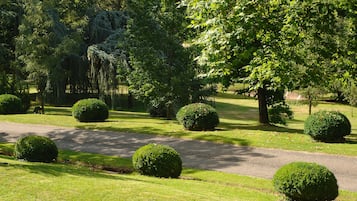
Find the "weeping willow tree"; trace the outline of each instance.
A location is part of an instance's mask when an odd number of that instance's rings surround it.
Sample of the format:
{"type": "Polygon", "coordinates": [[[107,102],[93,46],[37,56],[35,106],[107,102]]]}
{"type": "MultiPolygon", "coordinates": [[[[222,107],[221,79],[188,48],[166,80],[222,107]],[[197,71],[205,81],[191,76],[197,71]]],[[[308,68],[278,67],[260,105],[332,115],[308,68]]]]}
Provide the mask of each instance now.
{"type": "Polygon", "coordinates": [[[101,99],[105,99],[105,97],[110,96],[112,108],[115,106],[115,97],[118,84],[117,73],[119,68],[127,68],[128,66],[126,51],[118,46],[119,41],[124,41],[124,36],[127,17],[120,11],[102,11],[92,21],[90,27],[90,40],[93,44],[87,48],[87,56],[89,61],[90,71],[90,78],[93,86],[101,99]]]}

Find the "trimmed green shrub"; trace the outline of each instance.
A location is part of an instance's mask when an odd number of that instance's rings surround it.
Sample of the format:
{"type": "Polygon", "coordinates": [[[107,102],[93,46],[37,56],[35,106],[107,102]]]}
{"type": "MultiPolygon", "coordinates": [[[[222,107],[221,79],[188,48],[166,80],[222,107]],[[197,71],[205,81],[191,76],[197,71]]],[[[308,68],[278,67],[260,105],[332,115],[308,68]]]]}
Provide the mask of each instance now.
{"type": "Polygon", "coordinates": [[[269,110],[268,109],[269,119],[270,123],[277,124],[287,125],[287,119],[293,119],[293,113],[288,105],[284,102],[278,102],[280,103],[273,104],[269,110]]]}
{"type": "Polygon", "coordinates": [[[141,174],[150,176],[161,177],[169,178],[169,177],[173,178],[177,178],[180,176],[182,169],[182,161],[177,151],[170,147],[165,145],[155,144],[149,144],[144,146],[143,146],[136,151],[133,156],[132,159],[134,169],[138,171],[141,174]]]}
{"type": "Polygon", "coordinates": [[[104,121],[109,117],[109,113],[107,105],[102,101],[98,99],[90,98],[88,99],[83,99],[78,101],[73,105],[72,110],[72,114],[74,118],[81,122],[100,122],[104,121]]]}
{"type": "Polygon", "coordinates": [[[313,139],[317,141],[328,142],[334,142],[343,141],[345,136],[349,135],[351,132],[351,124],[347,117],[340,112],[330,111],[320,111],[309,116],[306,120],[304,126],[304,133],[310,135],[313,139]]]}
{"type": "Polygon", "coordinates": [[[18,114],[23,112],[23,108],[21,99],[14,95],[8,94],[3,94],[1,95],[0,96],[0,114],[18,114]]]}
{"type": "Polygon", "coordinates": [[[319,165],[315,163],[297,162],[293,162],[282,167],[276,172],[273,178],[273,183],[276,190],[286,196],[287,200],[302,201],[330,201],[335,199],[338,195],[338,188],[337,181],[333,173],[323,166],[319,165]]]}
{"type": "Polygon", "coordinates": [[[180,109],[176,115],[176,117],[180,124],[182,124],[186,129],[191,130],[201,131],[202,130],[213,130],[219,123],[219,117],[215,109],[211,106],[206,104],[200,103],[194,103],[185,106],[180,109]]]}
{"type": "Polygon", "coordinates": [[[19,139],[16,143],[15,146],[15,151],[14,151],[16,159],[23,159],[27,161],[34,162],[52,162],[56,160],[58,155],[58,150],[56,144],[50,139],[46,137],[41,136],[37,136],[31,135],[32,136],[27,136],[19,139]]]}

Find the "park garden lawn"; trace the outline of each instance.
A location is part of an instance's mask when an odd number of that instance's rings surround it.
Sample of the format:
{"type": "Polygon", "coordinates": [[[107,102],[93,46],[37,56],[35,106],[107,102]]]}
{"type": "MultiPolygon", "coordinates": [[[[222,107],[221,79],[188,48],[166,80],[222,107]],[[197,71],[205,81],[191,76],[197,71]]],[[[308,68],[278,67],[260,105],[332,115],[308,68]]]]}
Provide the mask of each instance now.
{"type": "MultiPolygon", "coordinates": [[[[58,162],[54,164],[25,162],[15,160],[11,157],[4,155],[0,155],[0,179],[3,183],[0,187],[1,200],[59,200],[63,201],[68,200],[104,200],[108,201],[113,200],[180,200],[184,201],[189,200],[213,200],[270,201],[283,200],[282,196],[275,192],[271,180],[250,177],[211,171],[191,169],[184,169],[180,179],[168,179],[143,176],[127,171],[127,174],[119,174],[115,172],[102,171],[100,167],[110,167],[115,170],[131,170],[132,168],[130,159],[125,159],[117,157],[86,153],[67,151],[60,151],[58,162]]],[[[345,191],[340,191],[337,201],[348,201],[356,200],[357,193],[345,191]]],[[[13,148],[13,144],[0,144],[0,154],[4,154],[11,155],[13,148]]]]}
{"type": "Polygon", "coordinates": [[[294,113],[294,120],[289,120],[287,126],[265,126],[257,124],[258,118],[258,114],[257,101],[253,99],[242,98],[241,96],[229,94],[220,94],[213,99],[217,110],[220,116],[220,124],[217,130],[201,132],[189,131],[184,130],[182,126],[178,124],[176,120],[168,120],[157,118],[151,118],[147,113],[141,112],[115,111],[110,111],[110,117],[105,123],[81,123],[75,120],[71,115],[71,107],[46,107],[46,115],[32,114],[8,115],[0,115],[0,121],[5,121],[34,124],[42,124],[71,127],[83,129],[98,129],[138,133],[145,133],[149,134],[211,141],[221,143],[227,143],[245,146],[261,147],[324,153],[357,156],[357,109],[354,108],[355,114],[352,118],[352,111],[350,106],[332,103],[322,102],[313,108],[313,112],[321,110],[331,110],[343,112],[350,119],[352,126],[352,135],[349,136],[346,143],[322,143],[313,141],[309,136],[303,134],[304,121],[308,115],[308,106],[294,101],[290,102],[294,113]]]}

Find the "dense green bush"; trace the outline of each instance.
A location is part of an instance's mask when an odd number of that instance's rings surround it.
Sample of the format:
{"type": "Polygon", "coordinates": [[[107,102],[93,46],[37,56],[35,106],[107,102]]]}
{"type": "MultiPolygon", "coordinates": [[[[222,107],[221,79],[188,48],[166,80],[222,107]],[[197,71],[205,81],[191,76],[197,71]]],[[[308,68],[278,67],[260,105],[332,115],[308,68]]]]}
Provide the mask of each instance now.
{"type": "Polygon", "coordinates": [[[0,114],[16,114],[21,113],[23,112],[23,108],[21,99],[14,95],[8,94],[4,94],[0,95],[0,114]]]}
{"type": "Polygon", "coordinates": [[[284,102],[279,102],[281,103],[273,104],[271,107],[268,111],[270,124],[271,123],[274,124],[279,124],[286,125],[287,123],[286,119],[292,119],[293,117],[293,113],[288,105],[284,102]]]}
{"type": "Polygon", "coordinates": [[[308,134],[315,140],[325,142],[333,142],[340,141],[344,140],[344,136],[350,135],[351,131],[351,124],[347,117],[340,112],[328,111],[320,111],[309,116],[305,122],[304,129],[304,133],[308,134]]]}
{"type": "Polygon", "coordinates": [[[167,178],[171,177],[172,178],[176,178],[180,176],[182,169],[182,162],[180,156],[177,151],[170,147],[165,145],[155,144],[150,144],[143,146],[137,150],[134,154],[132,158],[133,163],[133,167],[141,174],[150,176],[163,177],[167,178]]]}
{"type": "Polygon", "coordinates": [[[78,121],[83,122],[99,122],[104,121],[109,117],[109,113],[107,105],[102,101],[98,99],[90,98],[88,99],[83,99],[78,101],[73,105],[72,110],[72,114],[78,121]]]}
{"type": "Polygon", "coordinates": [[[16,142],[15,147],[15,157],[18,159],[22,159],[33,162],[52,162],[56,160],[58,155],[58,150],[56,144],[50,139],[46,137],[40,136],[36,136],[30,135],[32,136],[28,136],[21,138],[16,142]]]}
{"type": "Polygon", "coordinates": [[[288,200],[301,201],[327,201],[334,200],[338,195],[338,188],[337,181],[333,173],[323,166],[319,165],[315,163],[297,162],[293,162],[282,167],[276,172],[273,178],[273,183],[276,190],[286,196],[288,200]]]}
{"type": "Polygon", "coordinates": [[[180,109],[176,115],[176,117],[180,124],[182,124],[186,129],[191,130],[213,130],[219,123],[219,117],[215,109],[211,106],[206,104],[200,103],[193,103],[195,104],[190,104],[185,106],[180,109]]]}

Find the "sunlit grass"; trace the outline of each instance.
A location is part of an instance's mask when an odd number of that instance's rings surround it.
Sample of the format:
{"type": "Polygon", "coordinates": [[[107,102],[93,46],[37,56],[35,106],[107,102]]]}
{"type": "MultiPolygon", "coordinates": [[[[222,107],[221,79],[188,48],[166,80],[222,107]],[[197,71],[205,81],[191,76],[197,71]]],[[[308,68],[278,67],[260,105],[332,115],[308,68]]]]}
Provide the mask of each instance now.
{"type": "MultiPolygon", "coordinates": [[[[13,150],[13,144],[0,144],[0,177],[2,184],[0,187],[1,200],[41,200],[45,201],[50,200],[94,200],[184,200],[218,200],[257,201],[282,200],[282,195],[279,195],[274,189],[271,180],[238,175],[219,172],[193,169],[184,169],[179,179],[167,179],[142,176],[136,173],[122,174],[115,172],[102,171],[96,167],[109,166],[115,170],[119,170],[125,168],[131,168],[131,160],[118,157],[61,150],[59,156],[58,162],[53,164],[24,162],[15,160],[11,157],[2,155],[4,153],[11,153],[13,150]]],[[[345,191],[341,191],[337,201],[349,201],[356,200],[357,193],[345,191]]]]}
{"type": "Polygon", "coordinates": [[[263,126],[258,124],[258,104],[256,100],[244,98],[231,94],[219,94],[214,100],[215,106],[220,116],[221,123],[216,131],[207,131],[201,132],[187,131],[174,120],[169,120],[157,118],[151,118],[147,113],[139,112],[115,111],[110,111],[110,117],[106,122],[100,123],[81,123],[75,120],[71,115],[71,108],[67,107],[46,107],[46,115],[32,114],[10,115],[0,115],[0,121],[6,121],[35,124],[42,124],[71,127],[83,129],[99,129],[117,131],[141,133],[176,137],[211,141],[221,143],[227,143],[239,145],[303,151],[316,152],[357,156],[357,109],[354,117],[351,116],[351,107],[346,105],[322,102],[312,109],[315,112],[321,110],[337,110],[345,114],[350,120],[352,124],[352,135],[349,136],[346,143],[325,143],[315,142],[308,136],[303,134],[303,124],[308,115],[308,106],[295,102],[291,102],[291,106],[294,112],[294,119],[288,121],[288,126],[263,126]]]}

